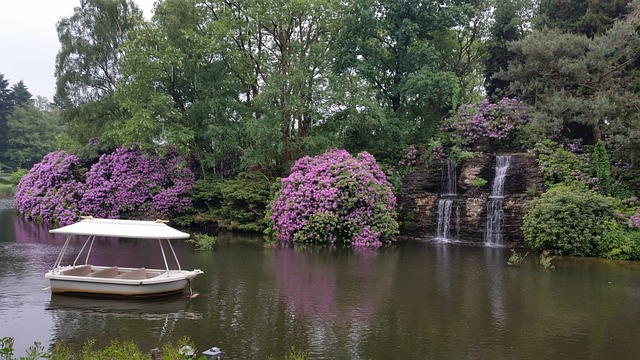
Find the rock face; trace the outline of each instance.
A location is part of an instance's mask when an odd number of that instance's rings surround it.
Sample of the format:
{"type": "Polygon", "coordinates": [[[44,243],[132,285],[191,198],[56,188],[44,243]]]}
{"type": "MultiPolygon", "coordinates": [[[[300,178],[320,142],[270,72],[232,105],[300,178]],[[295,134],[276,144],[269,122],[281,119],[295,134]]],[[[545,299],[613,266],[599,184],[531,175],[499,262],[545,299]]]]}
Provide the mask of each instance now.
{"type": "MultiPolygon", "coordinates": [[[[453,199],[457,212],[456,224],[459,226],[455,231],[456,240],[478,242],[484,242],[487,213],[487,203],[491,194],[495,173],[496,155],[510,155],[511,158],[504,185],[504,198],[503,202],[504,222],[503,236],[505,244],[520,244],[524,238],[521,230],[525,208],[535,195],[542,191],[542,179],[538,173],[534,158],[526,153],[501,153],[497,154],[481,153],[476,156],[463,162],[457,169],[457,194],[453,199]],[[487,181],[483,186],[481,178],[487,181]]],[[[401,235],[422,238],[431,238],[435,236],[438,226],[438,203],[441,197],[443,178],[446,174],[443,162],[435,161],[427,165],[417,166],[416,170],[406,176],[398,195],[398,202],[400,206],[401,235]]]]}

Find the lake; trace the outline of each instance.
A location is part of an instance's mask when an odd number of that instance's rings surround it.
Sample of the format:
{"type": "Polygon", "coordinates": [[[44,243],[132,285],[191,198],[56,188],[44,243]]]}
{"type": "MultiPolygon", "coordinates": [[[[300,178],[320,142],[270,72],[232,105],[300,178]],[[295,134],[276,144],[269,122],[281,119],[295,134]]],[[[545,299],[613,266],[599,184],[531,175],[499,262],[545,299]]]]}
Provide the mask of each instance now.
{"type": "MultiPolygon", "coordinates": [[[[264,248],[261,237],[220,233],[214,251],[196,252],[191,243],[173,242],[184,269],[199,268],[205,272],[193,281],[193,289],[201,295],[191,301],[186,294],[159,300],[139,301],[77,298],[51,295],[43,274],[52,267],[64,238],[51,236],[47,228],[22,219],[9,210],[0,211],[0,337],[14,337],[17,357],[37,340],[47,346],[59,341],[77,349],[92,338],[101,349],[113,339],[133,340],[145,351],[189,335],[200,352],[215,345],[223,350],[225,359],[282,359],[292,347],[310,352],[312,359],[625,359],[637,358],[640,351],[640,263],[569,257],[554,259],[555,270],[544,269],[536,256],[529,255],[519,267],[508,266],[509,249],[422,241],[407,242],[376,250],[357,251],[346,248],[308,245],[289,247],[264,248]]],[[[132,266],[162,267],[163,263],[155,242],[110,239],[95,243],[93,262],[132,266]]]]}

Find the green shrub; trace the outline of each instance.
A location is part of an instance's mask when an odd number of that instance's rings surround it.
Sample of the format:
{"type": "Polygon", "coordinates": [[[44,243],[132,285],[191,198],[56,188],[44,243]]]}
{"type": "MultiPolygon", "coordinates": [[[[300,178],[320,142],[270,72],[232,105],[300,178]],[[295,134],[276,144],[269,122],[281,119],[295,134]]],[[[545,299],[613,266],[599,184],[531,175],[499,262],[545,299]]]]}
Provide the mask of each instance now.
{"type": "Polygon", "coordinates": [[[599,245],[607,227],[607,221],[612,217],[614,209],[612,200],[594,192],[575,187],[558,185],[534,200],[528,206],[524,219],[523,231],[526,245],[533,249],[540,251],[548,250],[558,254],[581,256],[594,256],[599,255],[599,245]]]}
{"type": "Polygon", "coordinates": [[[631,228],[614,220],[606,221],[606,230],[599,248],[600,256],[611,259],[622,260],[640,260],[640,233],[639,229],[631,228]]]}
{"type": "MultiPolygon", "coordinates": [[[[40,359],[59,360],[66,360],[70,359],[83,360],[148,360],[152,358],[150,353],[140,349],[138,345],[131,341],[121,341],[117,339],[111,341],[111,344],[102,349],[96,349],[95,344],[95,339],[91,339],[86,342],[81,350],[76,352],[72,351],[69,347],[56,343],[50,351],[46,351],[40,342],[36,342],[27,351],[26,357],[20,357],[21,360],[36,360],[40,359]]],[[[194,348],[193,344],[189,337],[184,337],[175,344],[168,342],[162,347],[161,360],[185,360],[194,358],[182,353],[184,347],[194,348]]],[[[14,360],[14,340],[10,337],[0,338],[0,359],[7,360],[14,360]]],[[[306,359],[302,357],[291,359],[306,359]]]]}
{"type": "Polygon", "coordinates": [[[270,199],[271,189],[273,182],[263,174],[259,172],[247,172],[239,174],[236,179],[199,180],[192,190],[192,197],[193,205],[186,216],[180,219],[179,224],[186,225],[193,223],[203,224],[214,222],[220,229],[258,232],[263,231],[266,227],[265,213],[270,199]]]}
{"type": "Polygon", "coordinates": [[[8,184],[0,184],[0,198],[9,198],[14,196],[16,191],[16,190],[15,186],[8,184]]]}
{"type": "Polygon", "coordinates": [[[608,154],[603,141],[598,141],[594,148],[592,156],[595,175],[598,180],[598,189],[601,194],[606,194],[610,192],[611,178],[611,166],[608,154]]]}
{"type": "Polygon", "coordinates": [[[545,187],[549,188],[557,184],[575,185],[580,184],[586,187],[588,175],[585,175],[591,172],[586,158],[577,155],[565,149],[560,145],[548,139],[545,139],[535,145],[534,150],[539,171],[543,178],[545,187]]]}
{"type": "Polygon", "coordinates": [[[205,234],[195,234],[192,239],[187,240],[187,242],[194,244],[196,251],[209,251],[213,249],[213,247],[217,242],[217,237],[205,234]]]}
{"type": "Polygon", "coordinates": [[[479,188],[485,186],[488,182],[488,181],[480,177],[474,177],[470,182],[472,186],[479,188]]]}
{"type": "Polygon", "coordinates": [[[29,170],[20,168],[19,168],[14,172],[12,173],[9,179],[9,182],[14,185],[18,185],[19,182],[22,178],[23,177],[29,173],[29,170]]]}

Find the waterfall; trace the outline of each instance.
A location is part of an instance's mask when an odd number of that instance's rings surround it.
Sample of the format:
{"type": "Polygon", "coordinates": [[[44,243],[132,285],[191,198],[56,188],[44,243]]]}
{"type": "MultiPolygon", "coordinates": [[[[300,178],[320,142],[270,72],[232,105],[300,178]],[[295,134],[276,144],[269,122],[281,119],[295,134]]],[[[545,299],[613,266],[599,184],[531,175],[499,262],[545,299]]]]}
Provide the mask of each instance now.
{"type": "Polygon", "coordinates": [[[436,234],[436,239],[443,240],[449,240],[453,236],[457,237],[460,226],[460,211],[458,202],[453,197],[455,197],[457,193],[457,182],[456,163],[450,160],[446,160],[442,167],[441,184],[441,198],[438,202],[438,216],[436,234]],[[455,234],[452,234],[451,222],[452,220],[452,214],[455,219],[455,234]]]}
{"type": "Polygon", "coordinates": [[[438,203],[438,218],[436,235],[436,239],[444,240],[448,240],[454,237],[458,237],[460,226],[460,210],[459,206],[454,199],[440,199],[438,203]],[[452,214],[455,218],[455,234],[451,233],[452,214]]]}
{"type": "Polygon", "coordinates": [[[446,160],[442,167],[441,184],[441,195],[454,196],[457,194],[457,183],[456,164],[451,160],[446,160]]]}
{"type": "Polygon", "coordinates": [[[502,244],[503,240],[504,216],[503,206],[504,192],[504,185],[508,169],[510,164],[511,156],[497,156],[496,158],[495,177],[493,182],[492,191],[487,204],[487,218],[485,232],[485,244],[502,244]]]}

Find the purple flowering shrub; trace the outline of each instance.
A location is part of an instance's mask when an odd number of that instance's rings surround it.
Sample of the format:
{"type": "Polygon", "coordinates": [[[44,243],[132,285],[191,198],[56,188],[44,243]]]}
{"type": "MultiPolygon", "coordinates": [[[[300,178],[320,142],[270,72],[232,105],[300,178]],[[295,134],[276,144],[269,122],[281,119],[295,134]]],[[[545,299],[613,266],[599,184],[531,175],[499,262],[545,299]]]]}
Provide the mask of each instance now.
{"type": "Polygon", "coordinates": [[[118,148],[113,153],[105,154],[87,171],[79,159],[62,151],[48,154],[23,177],[17,188],[16,199],[17,210],[28,218],[55,224],[62,226],[73,223],[81,216],[89,216],[110,218],[165,219],[182,211],[192,203],[187,193],[195,183],[193,172],[185,166],[184,161],[175,151],[171,151],[162,159],[135,149],[118,148]]]}
{"type": "Polygon", "coordinates": [[[17,187],[15,202],[17,210],[28,218],[36,221],[64,225],[70,224],[77,220],[79,200],[82,196],[84,187],[83,182],[83,174],[85,170],[78,158],[63,151],[48,153],[39,164],[34,165],[27,175],[22,178],[17,187]]]}
{"type": "Polygon", "coordinates": [[[193,187],[195,180],[192,172],[183,163],[182,159],[175,152],[171,152],[165,156],[164,161],[157,157],[136,149],[120,148],[109,154],[103,154],[96,164],[92,165],[86,176],[86,189],[80,202],[80,207],[84,214],[106,218],[167,219],[172,215],[178,213],[191,204],[191,199],[185,193],[193,187]]]}
{"type": "Polygon", "coordinates": [[[504,98],[497,103],[492,103],[485,99],[480,101],[476,104],[469,104],[460,106],[456,115],[445,120],[439,130],[446,132],[451,132],[451,139],[454,144],[462,148],[468,148],[473,146],[486,144],[497,141],[508,140],[517,126],[522,125],[528,121],[528,117],[525,111],[525,104],[516,99],[504,98]]]}
{"type": "Polygon", "coordinates": [[[280,240],[302,242],[336,243],[341,242],[359,246],[380,246],[382,242],[393,241],[398,229],[395,210],[396,200],[391,185],[371,154],[363,152],[356,157],[351,156],[347,151],[334,149],[318,156],[301,158],[296,162],[287,178],[282,179],[281,189],[272,203],[270,220],[274,232],[280,240]]]}

